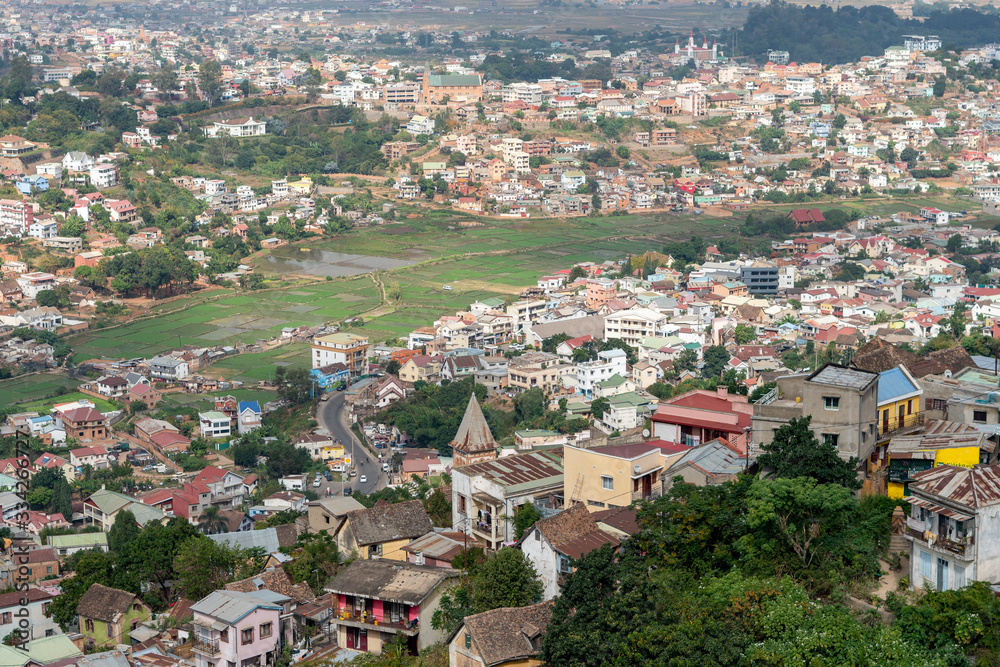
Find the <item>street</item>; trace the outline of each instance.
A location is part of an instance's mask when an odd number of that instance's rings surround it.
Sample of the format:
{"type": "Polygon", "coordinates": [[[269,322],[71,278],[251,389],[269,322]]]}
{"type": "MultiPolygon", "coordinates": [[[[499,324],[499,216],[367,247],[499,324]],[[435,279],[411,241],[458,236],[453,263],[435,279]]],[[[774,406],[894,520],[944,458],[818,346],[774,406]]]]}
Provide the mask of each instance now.
{"type": "MultiPolygon", "coordinates": [[[[384,485],[385,475],[381,470],[381,465],[377,458],[361,445],[354,433],[350,430],[347,415],[344,392],[334,392],[328,400],[319,403],[316,416],[319,425],[329,431],[333,437],[344,445],[346,454],[351,457],[357,475],[344,483],[344,487],[352,487],[354,491],[370,494],[384,485]],[[360,480],[363,475],[368,479],[363,485],[360,480]]],[[[324,480],[322,486],[317,490],[323,493],[328,486],[336,494],[340,493],[341,483],[329,483],[324,480]]]]}

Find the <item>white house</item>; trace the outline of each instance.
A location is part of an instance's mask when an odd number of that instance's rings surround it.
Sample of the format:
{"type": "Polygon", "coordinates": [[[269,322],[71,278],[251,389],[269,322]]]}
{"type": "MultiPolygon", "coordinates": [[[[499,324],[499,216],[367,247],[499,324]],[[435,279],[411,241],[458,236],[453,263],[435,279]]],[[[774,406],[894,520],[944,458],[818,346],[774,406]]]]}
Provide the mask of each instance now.
{"type": "Polygon", "coordinates": [[[21,637],[29,641],[62,633],[49,612],[49,607],[55,595],[38,588],[29,588],[23,591],[0,594],[0,632],[5,637],[17,629],[22,633],[21,637]]]}
{"type": "Polygon", "coordinates": [[[63,168],[68,171],[83,172],[88,172],[95,163],[94,159],[85,153],[80,151],[71,151],[65,155],[62,161],[63,168]]]}
{"type": "Polygon", "coordinates": [[[217,137],[225,134],[234,137],[246,137],[261,136],[265,134],[266,130],[266,122],[262,121],[255,121],[253,117],[239,118],[223,121],[214,121],[212,127],[204,127],[205,134],[210,137],[217,137]]]}
{"type": "Polygon", "coordinates": [[[207,439],[218,438],[231,437],[231,425],[230,418],[225,414],[221,412],[213,410],[199,413],[199,421],[202,437],[207,439]]]}

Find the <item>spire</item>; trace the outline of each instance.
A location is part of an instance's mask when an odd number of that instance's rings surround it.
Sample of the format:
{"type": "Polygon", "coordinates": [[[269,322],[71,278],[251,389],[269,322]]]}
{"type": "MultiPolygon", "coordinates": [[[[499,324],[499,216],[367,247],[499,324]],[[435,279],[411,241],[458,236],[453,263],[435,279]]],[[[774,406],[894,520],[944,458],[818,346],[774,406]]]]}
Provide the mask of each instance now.
{"type": "Polygon", "coordinates": [[[494,452],[497,445],[483,414],[474,392],[473,392],[458,430],[451,444],[453,449],[464,454],[494,452]]]}

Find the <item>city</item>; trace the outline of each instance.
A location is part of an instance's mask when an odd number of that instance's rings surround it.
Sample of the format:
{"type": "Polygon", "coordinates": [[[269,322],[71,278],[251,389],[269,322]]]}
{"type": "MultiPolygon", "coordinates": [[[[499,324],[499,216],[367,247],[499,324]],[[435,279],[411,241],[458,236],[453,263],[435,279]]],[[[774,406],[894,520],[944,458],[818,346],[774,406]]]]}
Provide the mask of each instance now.
{"type": "Polygon", "coordinates": [[[246,667],[729,664],[975,665],[1000,660],[1000,542],[993,531],[1000,497],[1000,14],[991,5],[901,3],[830,8],[783,3],[542,2],[483,0],[474,4],[155,0],[127,5],[13,1],[0,14],[0,667],[246,667]]]}

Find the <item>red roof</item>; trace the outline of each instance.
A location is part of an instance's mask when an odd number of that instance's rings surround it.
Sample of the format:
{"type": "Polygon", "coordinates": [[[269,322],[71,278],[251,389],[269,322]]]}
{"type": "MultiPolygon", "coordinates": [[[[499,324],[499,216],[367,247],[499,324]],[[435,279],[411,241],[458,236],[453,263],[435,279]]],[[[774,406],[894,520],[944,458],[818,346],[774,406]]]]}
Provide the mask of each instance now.
{"type": "Polygon", "coordinates": [[[103,421],[104,417],[102,413],[91,407],[81,407],[62,413],[63,419],[75,423],[97,421],[103,421]]]}

